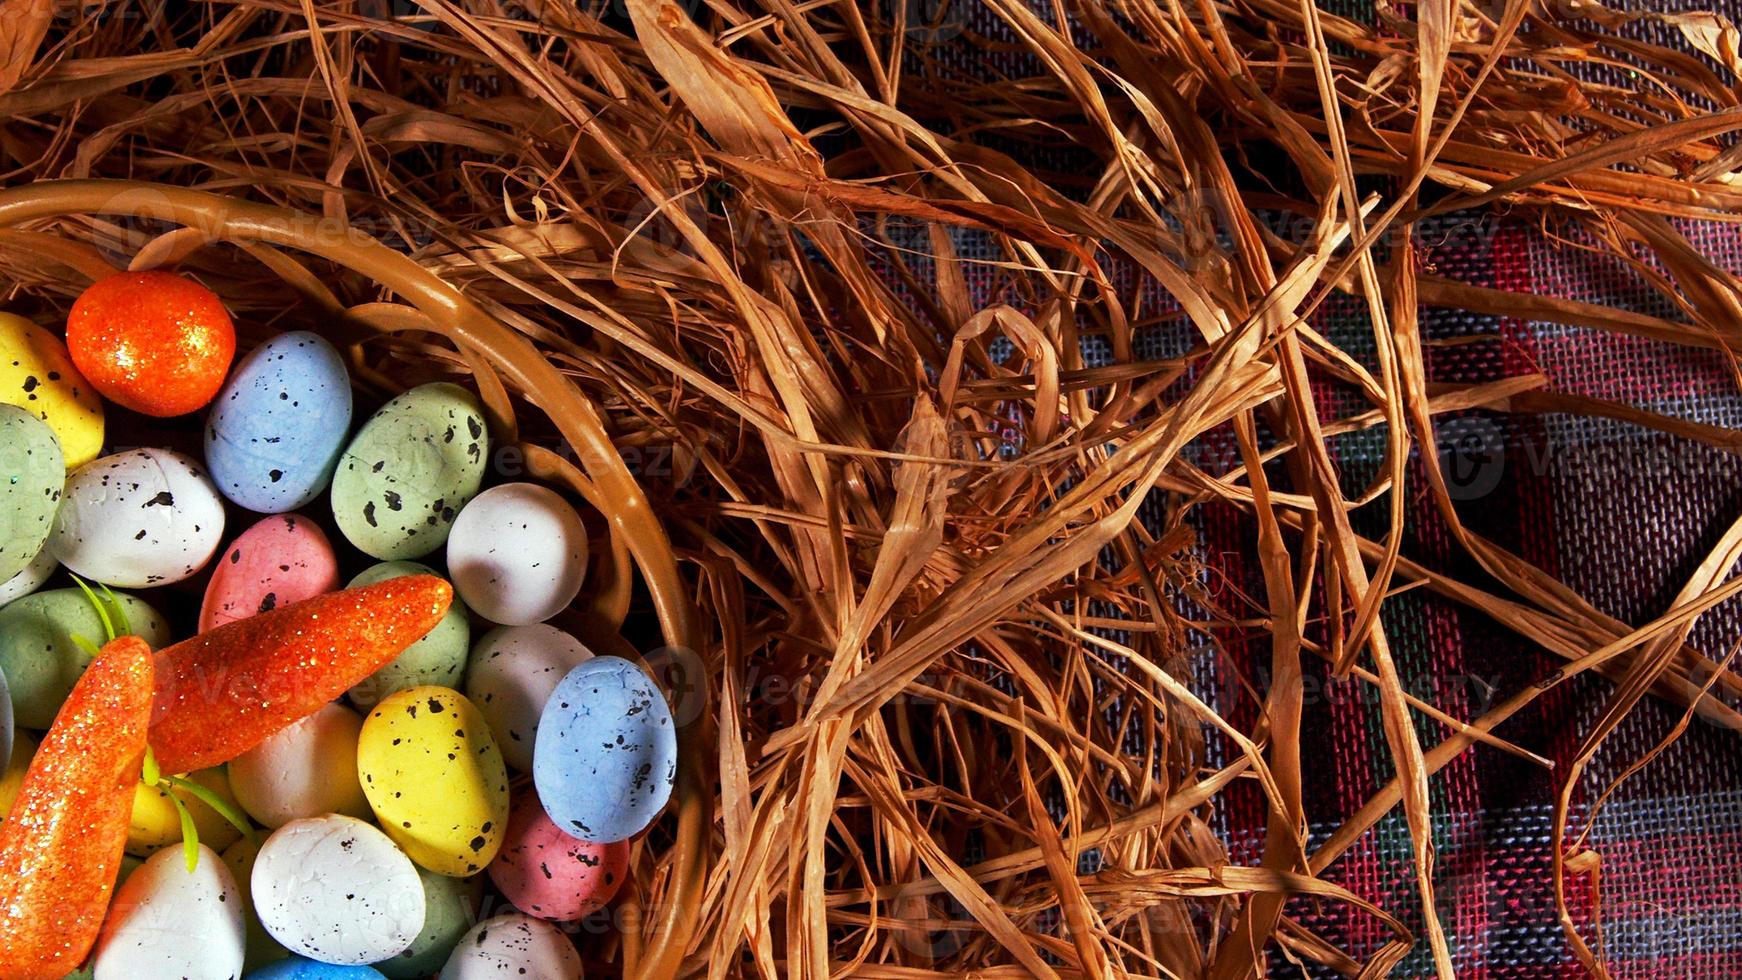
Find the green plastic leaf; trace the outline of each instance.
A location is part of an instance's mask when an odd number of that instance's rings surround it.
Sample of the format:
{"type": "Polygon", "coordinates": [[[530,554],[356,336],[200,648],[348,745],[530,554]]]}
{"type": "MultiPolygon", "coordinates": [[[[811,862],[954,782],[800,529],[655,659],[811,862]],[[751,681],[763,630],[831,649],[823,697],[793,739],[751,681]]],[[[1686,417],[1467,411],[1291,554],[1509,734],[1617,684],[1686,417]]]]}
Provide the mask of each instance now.
{"type": "Polygon", "coordinates": [[[199,842],[197,828],[189,810],[181,800],[172,792],[166,794],[179,814],[184,852],[188,872],[191,873],[197,869],[199,857],[199,842]]]}
{"type": "Polygon", "coordinates": [[[77,634],[73,634],[69,637],[79,648],[87,653],[93,658],[97,657],[100,653],[100,648],[94,643],[84,636],[77,634]]]}
{"type": "Polygon", "coordinates": [[[210,807],[241,832],[252,842],[256,841],[254,829],[250,821],[242,812],[209,788],[190,779],[171,776],[167,781],[171,786],[185,790],[210,807]]]}
{"type": "Polygon", "coordinates": [[[96,612],[103,626],[106,636],[105,643],[114,641],[118,637],[108,609],[86,582],[78,575],[69,573],[71,578],[84,594],[92,607],[96,612]]]}
{"type": "Polygon", "coordinates": [[[103,594],[117,629],[117,636],[123,636],[134,635],[124,606],[120,601],[118,596],[106,585],[102,585],[103,594]]]}
{"type": "Polygon", "coordinates": [[[149,787],[156,787],[161,780],[162,774],[153,752],[148,744],[145,750],[142,775],[142,781],[149,787]]]}

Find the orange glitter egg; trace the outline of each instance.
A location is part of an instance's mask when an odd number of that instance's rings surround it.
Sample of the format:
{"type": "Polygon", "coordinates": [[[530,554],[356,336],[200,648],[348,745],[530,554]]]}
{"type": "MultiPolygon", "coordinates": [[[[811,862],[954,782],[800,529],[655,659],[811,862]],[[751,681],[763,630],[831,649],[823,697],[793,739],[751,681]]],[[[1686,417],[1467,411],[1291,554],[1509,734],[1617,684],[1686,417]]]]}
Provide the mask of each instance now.
{"type": "Polygon", "coordinates": [[[155,702],[149,738],[161,770],[170,773],[204,769],[229,761],[293,723],[314,713],[380,668],[439,624],[453,599],[451,585],[436,576],[415,575],[323,595],[220,626],[157,652],[155,702]]]}
{"type": "Polygon", "coordinates": [[[148,645],[130,635],[109,643],[83,674],[64,703],[27,770],[20,792],[0,834],[0,980],[56,980],[77,968],[95,943],[111,897],[124,851],[135,786],[139,779],[152,703],[153,659],[148,645]]]}
{"type": "Polygon", "coordinates": [[[209,403],[224,383],[235,349],[235,332],[230,318],[218,296],[189,278],[163,271],[119,273],[94,283],[80,295],[69,312],[66,341],[75,366],[104,397],[131,410],[155,417],[169,417],[194,412],[209,403]]]}

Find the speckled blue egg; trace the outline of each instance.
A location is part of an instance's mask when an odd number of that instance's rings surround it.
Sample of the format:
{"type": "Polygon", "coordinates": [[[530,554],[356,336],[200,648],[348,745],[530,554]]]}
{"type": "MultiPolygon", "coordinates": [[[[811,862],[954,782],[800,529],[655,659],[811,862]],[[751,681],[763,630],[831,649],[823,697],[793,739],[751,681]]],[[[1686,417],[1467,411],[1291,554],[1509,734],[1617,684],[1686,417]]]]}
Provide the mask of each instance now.
{"type": "Polygon", "coordinates": [[[331,344],[313,333],[303,331],[281,334],[245,356],[213,402],[205,434],[206,464],[219,491],[241,507],[261,513],[282,513],[304,506],[321,493],[330,482],[348,431],[352,409],[352,396],[344,360],[331,344]]]}
{"type": "Polygon", "coordinates": [[[383,974],[370,966],[347,966],[328,964],[300,957],[291,957],[246,974],[245,980],[370,980],[374,978],[383,978],[383,974]]]}
{"type": "Polygon", "coordinates": [[[553,690],[541,716],[535,742],[533,768],[535,787],[549,817],[562,831],[582,840],[603,844],[628,839],[646,828],[667,804],[675,775],[677,755],[675,727],[669,706],[651,679],[633,663],[617,657],[598,656],[572,669],[553,690]]]}

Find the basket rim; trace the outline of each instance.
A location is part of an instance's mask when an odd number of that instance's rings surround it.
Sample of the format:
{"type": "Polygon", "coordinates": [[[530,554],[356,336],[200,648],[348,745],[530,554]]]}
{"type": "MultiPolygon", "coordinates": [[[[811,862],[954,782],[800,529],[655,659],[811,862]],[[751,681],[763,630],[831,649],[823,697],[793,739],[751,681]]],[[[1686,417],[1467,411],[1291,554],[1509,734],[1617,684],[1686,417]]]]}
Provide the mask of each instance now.
{"type": "MultiPolygon", "coordinates": [[[[164,220],[199,232],[205,241],[266,244],[306,252],[342,265],[388,288],[428,321],[415,327],[443,334],[465,355],[475,352],[488,366],[505,372],[551,420],[578,454],[577,472],[594,483],[597,493],[587,497],[607,519],[614,544],[620,540],[641,573],[668,646],[700,651],[699,614],[680,577],[670,540],[639,485],[606,434],[596,404],[525,339],[495,319],[458,290],[410,258],[361,231],[307,213],[205,191],[141,181],[106,179],[57,179],[0,189],[0,229],[15,229],[26,223],[75,215],[126,215],[164,220]]],[[[650,936],[624,932],[625,977],[662,978],[676,975],[696,929],[710,858],[713,799],[705,774],[705,731],[714,697],[703,676],[700,690],[706,709],[678,720],[679,757],[673,795],[678,824],[670,882],[650,936]]],[[[94,249],[76,249],[71,242],[51,256],[86,274],[106,274],[96,264],[113,269],[94,249]]],[[[377,329],[406,329],[402,323],[377,329]]]]}

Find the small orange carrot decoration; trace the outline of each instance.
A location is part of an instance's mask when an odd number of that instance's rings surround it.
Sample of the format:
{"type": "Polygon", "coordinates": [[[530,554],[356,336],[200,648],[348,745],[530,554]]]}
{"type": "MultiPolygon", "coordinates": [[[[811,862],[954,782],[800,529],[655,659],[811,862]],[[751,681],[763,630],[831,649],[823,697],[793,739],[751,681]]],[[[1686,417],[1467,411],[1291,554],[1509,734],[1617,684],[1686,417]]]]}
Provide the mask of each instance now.
{"type": "Polygon", "coordinates": [[[369,676],[435,627],[452,601],[452,588],[439,577],[423,575],[403,577],[313,598],[218,627],[158,652],[155,700],[149,738],[159,768],[166,773],[182,773],[222,764],[250,749],[281,729],[311,714],[369,676]]]}
{"type": "Polygon", "coordinates": [[[28,769],[19,795],[0,833],[0,957],[0,980],[56,980],[80,966],[97,938],[122,860],[134,790],[140,774],[152,704],[154,663],[146,642],[128,635],[108,643],[84,673],[61,708],[28,769]]]}

